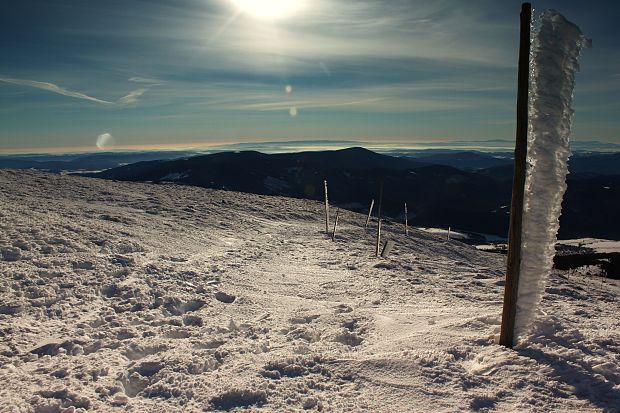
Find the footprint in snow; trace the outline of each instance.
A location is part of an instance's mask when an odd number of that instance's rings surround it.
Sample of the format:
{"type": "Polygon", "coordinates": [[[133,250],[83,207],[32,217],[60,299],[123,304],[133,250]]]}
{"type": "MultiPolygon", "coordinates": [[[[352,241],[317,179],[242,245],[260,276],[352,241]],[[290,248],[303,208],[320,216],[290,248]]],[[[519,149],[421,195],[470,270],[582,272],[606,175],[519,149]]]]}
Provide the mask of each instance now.
{"type": "Polygon", "coordinates": [[[229,304],[233,303],[236,299],[235,295],[228,294],[222,291],[219,291],[215,293],[215,298],[219,301],[223,303],[229,304]]]}
{"type": "Polygon", "coordinates": [[[335,335],[334,340],[336,342],[346,345],[350,347],[354,347],[358,346],[363,342],[363,338],[354,332],[352,332],[347,329],[343,329],[342,331],[335,335]]]}
{"type": "Polygon", "coordinates": [[[343,303],[342,303],[335,307],[335,312],[336,314],[345,313],[349,313],[353,311],[352,307],[349,306],[343,303]]]}
{"type": "Polygon", "coordinates": [[[314,315],[297,316],[290,318],[290,322],[293,324],[307,324],[312,322],[320,317],[320,315],[316,314],[312,314],[314,315]]]}

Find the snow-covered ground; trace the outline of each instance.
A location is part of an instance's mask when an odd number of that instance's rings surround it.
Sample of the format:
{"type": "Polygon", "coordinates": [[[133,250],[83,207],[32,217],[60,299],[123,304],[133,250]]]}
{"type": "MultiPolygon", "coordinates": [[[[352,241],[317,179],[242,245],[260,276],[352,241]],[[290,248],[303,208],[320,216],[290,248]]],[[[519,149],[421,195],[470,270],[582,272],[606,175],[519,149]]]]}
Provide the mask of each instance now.
{"type": "Polygon", "coordinates": [[[389,259],[374,258],[374,228],[364,229],[365,215],[341,211],[336,243],[325,237],[321,203],[170,185],[122,183],[28,171],[0,171],[0,411],[48,413],[81,411],[186,412],[219,410],[369,412],[466,411],[617,411],[620,407],[620,319],[618,282],[555,272],[551,275],[536,327],[514,351],[495,344],[501,315],[505,257],[414,229],[405,238],[401,225],[385,225],[385,237],[397,242],[389,259]]]}
{"type": "Polygon", "coordinates": [[[448,235],[449,233],[450,239],[463,240],[470,238],[468,235],[457,231],[440,228],[431,228],[419,227],[418,229],[421,231],[434,234],[440,235],[447,240],[448,235]]]}
{"type": "Polygon", "coordinates": [[[582,239],[562,240],[557,242],[561,245],[566,245],[576,247],[582,247],[591,249],[597,253],[605,253],[620,252],[620,241],[609,240],[592,238],[580,238],[582,239]]]}

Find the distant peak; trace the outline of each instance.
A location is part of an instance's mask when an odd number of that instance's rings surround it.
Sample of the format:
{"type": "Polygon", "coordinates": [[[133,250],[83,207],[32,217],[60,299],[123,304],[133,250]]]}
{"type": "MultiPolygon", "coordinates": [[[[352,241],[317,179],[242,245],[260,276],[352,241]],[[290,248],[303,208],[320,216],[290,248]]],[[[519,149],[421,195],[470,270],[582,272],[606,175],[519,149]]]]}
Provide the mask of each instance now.
{"type": "Polygon", "coordinates": [[[368,149],[361,147],[349,147],[351,148],[340,149],[342,150],[337,150],[337,152],[352,153],[376,153],[368,149]]]}

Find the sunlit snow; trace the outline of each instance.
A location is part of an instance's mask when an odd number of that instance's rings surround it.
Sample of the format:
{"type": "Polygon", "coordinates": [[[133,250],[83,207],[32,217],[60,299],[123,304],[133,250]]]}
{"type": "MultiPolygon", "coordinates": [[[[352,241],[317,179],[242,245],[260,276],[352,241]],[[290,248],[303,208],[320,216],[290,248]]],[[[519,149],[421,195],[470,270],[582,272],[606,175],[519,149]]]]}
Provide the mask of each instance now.
{"type": "Polygon", "coordinates": [[[541,307],[544,312],[529,337],[527,347],[510,350],[496,344],[502,306],[505,256],[478,251],[472,246],[412,228],[407,238],[400,223],[384,222],[382,236],[397,243],[387,260],[374,257],[374,226],[364,229],[365,215],[340,210],[336,242],[324,235],[323,206],[320,202],[228,192],[170,184],[123,183],[29,171],[0,170],[0,412],[126,411],[145,412],[257,411],[390,412],[433,411],[595,411],[615,408],[620,397],[618,281],[552,273],[541,307]]]}

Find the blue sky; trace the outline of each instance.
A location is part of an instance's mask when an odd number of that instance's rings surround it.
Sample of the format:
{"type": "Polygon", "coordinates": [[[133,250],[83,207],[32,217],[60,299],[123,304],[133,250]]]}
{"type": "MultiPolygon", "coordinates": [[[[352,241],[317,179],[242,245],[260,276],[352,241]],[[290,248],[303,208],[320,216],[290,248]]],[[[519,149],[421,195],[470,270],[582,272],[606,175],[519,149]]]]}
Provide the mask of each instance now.
{"type": "MultiPolygon", "coordinates": [[[[414,1],[288,0],[298,9],[278,18],[254,15],[243,4],[245,0],[44,0],[5,1],[0,18],[0,150],[96,149],[97,140],[121,148],[188,146],[254,141],[344,139],[382,143],[408,143],[453,140],[511,139],[514,135],[514,119],[519,1],[414,1]]],[[[555,8],[579,25],[595,46],[583,52],[575,93],[575,139],[620,142],[620,27],[620,2],[599,0],[594,7],[582,1],[534,1],[535,9],[555,8]]],[[[276,12],[279,0],[272,0],[276,12]]]]}

